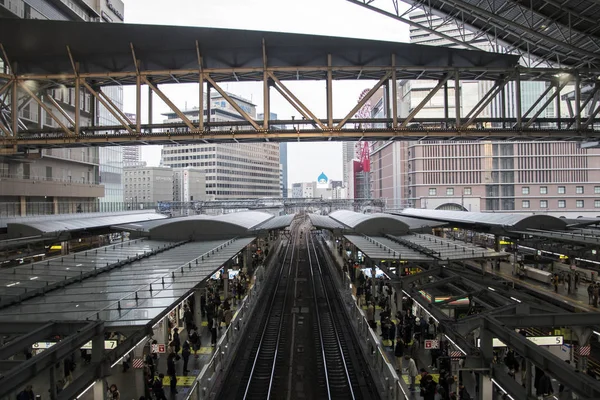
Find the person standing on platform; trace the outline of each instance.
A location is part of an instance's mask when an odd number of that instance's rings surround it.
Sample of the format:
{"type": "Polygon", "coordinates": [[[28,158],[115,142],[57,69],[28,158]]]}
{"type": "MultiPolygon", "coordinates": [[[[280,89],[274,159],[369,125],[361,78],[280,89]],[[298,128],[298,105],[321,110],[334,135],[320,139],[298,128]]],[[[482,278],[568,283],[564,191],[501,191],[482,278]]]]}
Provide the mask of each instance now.
{"type": "Polygon", "coordinates": [[[183,375],[186,376],[189,371],[187,367],[188,367],[188,364],[189,358],[191,354],[191,348],[190,343],[188,340],[184,340],[182,347],[183,368],[183,375]]]}
{"type": "Polygon", "coordinates": [[[410,379],[410,384],[409,388],[411,391],[415,391],[416,389],[415,385],[416,381],[416,377],[419,373],[419,372],[416,365],[415,360],[408,355],[405,355],[405,360],[409,361],[408,362],[407,372],[410,379]]]}
{"type": "Polygon", "coordinates": [[[170,389],[172,394],[176,394],[178,393],[176,389],[177,381],[176,371],[175,364],[175,353],[170,353],[167,359],[167,374],[170,378],[170,389]]]}
{"type": "Polygon", "coordinates": [[[176,327],[173,331],[172,346],[173,344],[174,351],[177,355],[178,354],[181,348],[181,342],[179,334],[179,329],[177,328],[176,327]]]}
{"type": "Polygon", "coordinates": [[[395,347],[394,354],[396,358],[397,365],[396,366],[396,371],[400,374],[402,373],[402,369],[404,352],[404,342],[402,339],[401,335],[398,335],[395,347]]]}

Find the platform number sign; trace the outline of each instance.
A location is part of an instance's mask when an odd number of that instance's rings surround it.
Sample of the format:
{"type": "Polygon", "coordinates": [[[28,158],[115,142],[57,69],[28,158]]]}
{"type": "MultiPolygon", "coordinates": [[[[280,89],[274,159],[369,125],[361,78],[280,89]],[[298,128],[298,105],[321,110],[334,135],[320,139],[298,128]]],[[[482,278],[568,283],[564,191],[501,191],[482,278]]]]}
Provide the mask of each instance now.
{"type": "Polygon", "coordinates": [[[427,349],[438,349],[439,347],[439,341],[437,340],[425,340],[424,344],[424,348],[427,349]]]}

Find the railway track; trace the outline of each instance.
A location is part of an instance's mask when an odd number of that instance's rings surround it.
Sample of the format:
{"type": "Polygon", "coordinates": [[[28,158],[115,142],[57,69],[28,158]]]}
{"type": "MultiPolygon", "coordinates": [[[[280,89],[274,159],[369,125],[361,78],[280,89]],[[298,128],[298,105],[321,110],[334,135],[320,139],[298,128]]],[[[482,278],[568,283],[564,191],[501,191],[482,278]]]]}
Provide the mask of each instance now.
{"type": "Polygon", "coordinates": [[[352,363],[349,363],[349,351],[346,341],[341,332],[341,324],[340,317],[334,308],[332,301],[328,292],[335,289],[329,281],[330,277],[325,277],[319,258],[315,244],[311,235],[307,235],[306,240],[310,270],[317,321],[315,328],[317,338],[318,354],[318,366],[322,379],[319,386],[325,389],[324,398],[331,399],[357,399],[355,391],[359,392],[356,382],[356,371],[354,371],[352,363]]]}
{"type": "Polygon", "coordinates": [[[264,295],[263,305],[252,318],[257,322],[250,326],[244,339],[248,344],[242,344],[231,369],[222,384],[217,398],[226,399],[296,400],[309,398],[335,400],[379,399],[379,395],[368,371],[368,366],[363,358],[344,310],[328,268],[321,260],[322,254],[310,234],[302,235],[307,226],[299,222],[293,230],[293,234],[285,248],[283,259],[276,271],[272,271],[265,286],[269,292],[264,295]]]}

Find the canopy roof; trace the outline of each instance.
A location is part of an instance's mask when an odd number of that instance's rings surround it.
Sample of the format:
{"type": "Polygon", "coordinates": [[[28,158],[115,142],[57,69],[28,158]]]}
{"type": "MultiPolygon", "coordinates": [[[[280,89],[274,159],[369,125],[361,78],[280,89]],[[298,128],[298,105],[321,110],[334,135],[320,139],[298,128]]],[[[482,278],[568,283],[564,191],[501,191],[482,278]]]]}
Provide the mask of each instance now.
{"type": "MultiPolygon", "coordinates": [[[[141,326],[155,323],[187,296],[195,286],[215,273],[221,266],[254,240],[253,236],[247,238],[202,242],[188,243],[151,256],[67,285],[63,289],[50,291],[41,296],[34,297],[0,310],[0,324],[17,321],[38,322],[57,320],[70,320],[101,319],[108,326],[128,325],[141,326]]],[[[18,296],[24,292],[36,290],[51,285],[60,285],[66,277],[76,277],[130,256],[156,250],[164,246],[165,242],[141,240],[125,246],[110,246],[106,252],[102,248],[97,251],[89,251],[75,259],[71,255],[30,265],[17,267],[0,277],[0,294],[1,298],[18,296]]]]}
{"type": "Polygon", "coordinates": [[[8,237],[13,238],[42,235],[49,235],[84,230],[90,230],[108,228],[117,224],[140,222],[167,219],[165,215],[153,212],[144,211],[144,212],[102,213],[85,213],[69,214],[54,216],[48,216],[33,218],[24,218],[14,219],[7,223],[8,237]]]}
{"type": "Polygon", "coordinates": [[[564,220],[552,216],[539,214],[493,213],[468,212],[464,211],[453,211],[422,209],[404,209],[400,215],[428,220],[443,222],[474,227],[500,228],[508,230],[525,230],[530,229],[563,230],[568,226],[564,220]]]}
{"type": "MultiPolygon", "coordinates": [[[[259,68],[257,73],[237,74],[238,80],[263,80],[263,39],[265,44],[269,67],[327,66],[327,54],[331,55],[335,79],[356,79],[356,74],[336,73],[334,67],[351,66],[391,66],[391,54],[396,54],[396,66],[512,67],[518,63],[518,57],[477,51],[370,40],[298,34],[226,29],[128,24],[111,24],[57,21],[3,19],[0,25],[0,38],[10,62],[18,65],[18,74],[50,74],[73,73],[73,67],[67,51],[68,46],[75,62],[80,64],[80,73],[135,72],[136,68],[132,54],[132,46],[136,57],[141,61],[140,70],[161,70],[198,69],[198,52],[201,56],[204,69],[259,68]]],[[[359,77],[363,79],[376,79],[383,76],[383,71],[365,71],[359,77]]],[[[316,79],[315,75],[295,70],[291,76],[295,79],[316,79]]],[[[230,73],[212,77],[217,81],[236,80],[230,73]]]]}

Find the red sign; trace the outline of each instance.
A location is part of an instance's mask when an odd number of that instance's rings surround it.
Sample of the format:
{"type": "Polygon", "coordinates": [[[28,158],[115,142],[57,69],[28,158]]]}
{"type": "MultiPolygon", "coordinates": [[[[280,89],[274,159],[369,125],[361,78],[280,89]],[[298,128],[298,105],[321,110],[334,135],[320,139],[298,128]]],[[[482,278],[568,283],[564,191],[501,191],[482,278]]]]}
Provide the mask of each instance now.
{"type": "Polygon", "coordinates": [[[166,348],[165,344],[158,344],[158,353],[164,353],[166,352],[166,348]]]}
{"type": "Polygon", "coordinates": [[[438,340],[425,340],[424,344],[424,348],[427,349],[437,349],[439,348],[439,344],[438,340]]]}

